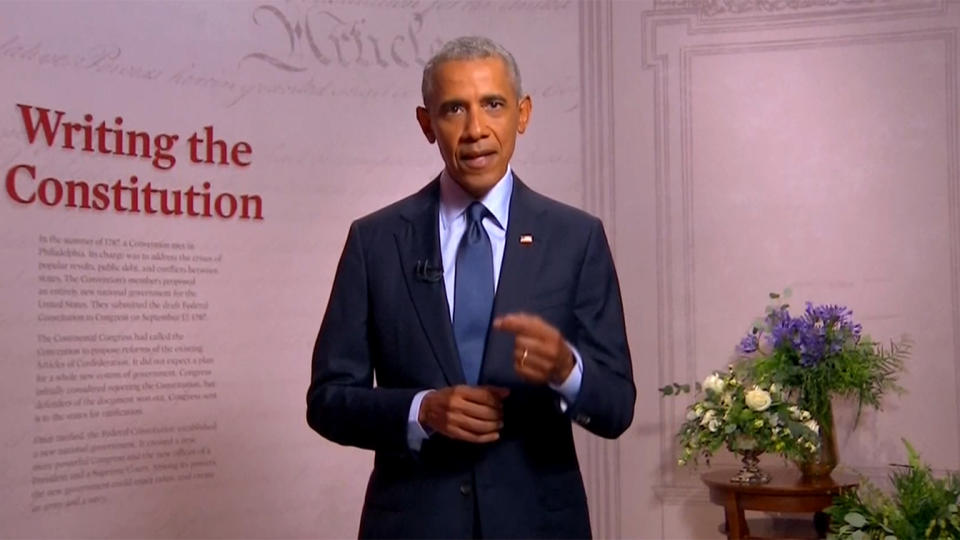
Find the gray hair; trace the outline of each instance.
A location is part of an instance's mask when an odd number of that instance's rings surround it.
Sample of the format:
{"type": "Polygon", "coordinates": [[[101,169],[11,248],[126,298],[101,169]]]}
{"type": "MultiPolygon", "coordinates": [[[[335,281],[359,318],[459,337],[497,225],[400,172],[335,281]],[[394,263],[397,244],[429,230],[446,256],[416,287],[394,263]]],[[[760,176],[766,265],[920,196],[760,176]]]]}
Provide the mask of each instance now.
{"type": "Polygon", "coordinates": [[[504,63],[511,83],[518,99],[522,98],[521,76],[516,61],[511,53],[500,45],[488,38],[480,36],[463,36],[446,42],[430,59],[424,66],[421,90],[425,106],[433,91],[435,69],[440,65],[449,61],[483,59],[492,57],[501,59],[504,63]]]}

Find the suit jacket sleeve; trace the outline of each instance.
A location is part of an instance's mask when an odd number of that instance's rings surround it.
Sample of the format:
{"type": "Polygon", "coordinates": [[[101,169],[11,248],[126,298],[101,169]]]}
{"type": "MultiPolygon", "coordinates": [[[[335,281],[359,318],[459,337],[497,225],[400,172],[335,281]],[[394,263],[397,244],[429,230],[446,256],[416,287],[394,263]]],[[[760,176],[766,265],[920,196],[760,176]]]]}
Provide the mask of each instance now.
{"type": "Polygon", "coordinates": [[[307,395],[307,422],[319,434],[337,443],[380,451],[407,452],[406,427],[410,404],[418,389],[396,388],[374,388],[373,383],[373,361],[368,331],[368,272],[360,226],[355,221],[351,226],[337,270],[326,312],[314,347],[311,382],[307,395]]]}
{"type": "Polygon", "coordinates": [[[574,305],[577,333],[572,340],[584,361],[583,378],[579,395],[568,411],[573,420],[588,430],[600,436],[611,438],[617,437],[627,429],[632,421],[636,394],[629,350],[626,338],[621,295],[612,257],[601,221],[594,219],[577,283],[574,305]]]}

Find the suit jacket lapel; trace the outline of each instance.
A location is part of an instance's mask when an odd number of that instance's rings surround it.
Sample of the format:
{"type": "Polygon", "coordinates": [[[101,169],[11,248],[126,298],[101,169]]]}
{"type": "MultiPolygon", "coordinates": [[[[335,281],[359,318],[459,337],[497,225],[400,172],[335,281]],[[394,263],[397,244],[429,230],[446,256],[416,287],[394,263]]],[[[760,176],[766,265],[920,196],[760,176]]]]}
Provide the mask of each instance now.
{"type": "Polygon", "coordinates": [[[465,384],[465,379],[458,355],[451,325],[442,273],[442,259],[440,251],[438,224],[439,192],[439,182],[436,178],[412,200],[409,208],[403,214],[408,226],[394,234],[401,262],[401,270],[424,332],[428,339],[436,359],[449,385],[465,384]],[[418,264],[428,263],[430,268],[440,272],[440,279],[429,279],[417,270],[418,264]]]}
{"type": "MultiPolygon", "coordinates": [[[[547,246],[546,241],[547,237],[543,222],[538,216],[543,210],[536,202],[534,194],[515,176],[502,264],[493,310],[493,317],[526,310],[531,305],[530,301],[547,246]],[[533,242],[520,244],[520,238],[524,235],[531,235],[533,242]]],[[[510,333],[491,331],[488,338],[480,379],[482,381],[497,373],[496,380],[515,378],[512,366],[514,339],[510,333]]]]}

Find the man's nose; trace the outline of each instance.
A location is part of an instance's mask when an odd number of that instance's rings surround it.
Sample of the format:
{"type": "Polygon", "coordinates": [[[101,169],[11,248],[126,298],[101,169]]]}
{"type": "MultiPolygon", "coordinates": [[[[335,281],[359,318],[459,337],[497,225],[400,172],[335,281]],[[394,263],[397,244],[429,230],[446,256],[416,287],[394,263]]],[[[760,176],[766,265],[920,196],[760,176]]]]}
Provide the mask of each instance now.
{"type": "Polygon", "coordinates": [[[474,110],[469,112],[466,117],[466,123],[463,134],[463,138],[470,140],[477,140],[483,137],[484,131],[484,122],[482,112],[474,110]]]}

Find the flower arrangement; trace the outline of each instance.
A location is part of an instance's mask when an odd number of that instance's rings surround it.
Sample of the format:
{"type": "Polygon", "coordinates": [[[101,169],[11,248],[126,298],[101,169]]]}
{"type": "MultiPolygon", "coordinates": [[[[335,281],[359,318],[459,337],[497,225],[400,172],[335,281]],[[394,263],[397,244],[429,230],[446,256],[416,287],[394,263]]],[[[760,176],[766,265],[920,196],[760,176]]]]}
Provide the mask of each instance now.
{"type": "MultiPolygon", "coordinates": [[[[814,417],[823,424],[832,423],[831,398],[835,396],[851,397],[857,400],[857,420],[864,405],[879,409],[884,395],[890,391],[901,393],[903,389],[896,384],[910,350],[910,342],[905,337],[885,348],[862,333],[862,326],[853,320],[851,310],[839,305],[814,305],[807,301],[805,313],[793,317],[786,302],[768,306],[766,314],[740,342],[738,349],[750,367],[750,376],[762,384],[777,384],[797,399],[799,405],[809,410],[814,417]]],[[[773,293],[770,298],[778,303],[781,295],[773,293]]]]}
{"type": "Polygon", "coordinates": [[[890,476],[894,491],[891,495],[887,495],[868,482],[864,482],[858,490],[842,494],[834,498],[834,504],[826,510],[831,519],[831,538],[846,539],[903,539],[924,538],[951,539],[960,538],[960,514],[957,507],[960,502],[960,473],[950,473],[944,478],[935,478],[929,466],[921,462],[918,454],[905,439],[910,464],[893,472],[890,476]]]}
{"type": "MultiPolygon", "coordinates": [[[[852,311],[843,306],[806,304],[806,310],[799,316],[791,316],[788,304],[781,302],[781,294],[769,295],[774,302],[737,346],[740,359],[725,375],[714,373],[695,389],[702,397],[687,408],[686,419],[677,434],[682,447],[678,463],[684,465],[701,457],[707,460],[722,446],[742,455],[753,454],[752,471],[756,472],[756,453],[777,453],[797,462],[805,476],[828,475],[837,462],[831,399],[836,396],[856,398],[858,421],[863,405],[879,409],[886,392],[903,392],[897,381],[912,345],[906,337],[885,347],[863,334],[861,325],[852,320],[852,311]]],[[[665,396],[690,391],[689,386],[675,383],[659,389],[665,396]]]]}
{"type": "MultiPolygon", "coordinates": [[[[733,452],[776,453],[791,458],[801,459],[816,451],[819,427],[810,413],[785,400],[785,396],[778,385],[758,385],[746,384],[733,365],[726,374],[712,373],[695,389],[699,399],[687,407],[686,420],[681,426],[678,435],[681,446],[681,454],[677,464],[696,463],[701,456],[708,464],[711,456],[724,445],[733,452]]],[[[688,391],[690,386],[674,384],[659,389],[666,396],[688,391]]]]}

